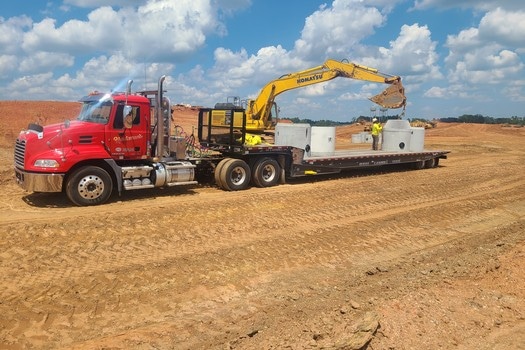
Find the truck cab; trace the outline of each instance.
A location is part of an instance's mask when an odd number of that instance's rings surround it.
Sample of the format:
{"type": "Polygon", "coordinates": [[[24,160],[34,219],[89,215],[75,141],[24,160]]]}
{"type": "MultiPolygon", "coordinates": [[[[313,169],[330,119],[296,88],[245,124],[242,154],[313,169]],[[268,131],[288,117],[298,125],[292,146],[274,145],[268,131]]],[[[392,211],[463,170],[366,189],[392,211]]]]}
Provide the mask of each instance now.
{"type": "Polygon", "coordinates": [[[15,146],[15,175],[18,184],[27,191],[36,192],[58,192],[65,191],[71,201],[78,205],[96,205],[106,201],[115,187],[118,191],[187,184],[194,184],[194,165],[184,161],[184,151],[180,152],[181,140],[169,136],[169,118],[171,107],[168,99],[162,97],[162,77],[157,91],[145,91],[131,94],[131,80],[126,92],[106,94],[94,92],[80,99],[82,105],[78,117],[74,120],[46,126],[31,124],[19,134],[15,146]]]}
{"type": "Polygon", "coordinates": [[[93,93],[80,99],[82,106],[78,117],[73,120],[45,126],[30,124],[27,130],[21,132],[17,140],[15,151],[15,160],[17,180],[25,183],[26,189],[35,192],[54,192],[57,188],[62,186],[64,175],[74,167],[85,162],[102,161],[106,159],[125,160],[143,159],[150,156],[151,148],[150,115],[149,99],[141,96],[128,97],[127,102],[125,96],[93,93]],[[125,126],[123,112],[126,104],[131,107],[132,120],[130,125],[125,126]]]}
{"type": "Polygon", "coordinates": [[[101,132],[105,135],[102,144],[109,156],[114,159],[127,160],[143,159],[151,156],[151,114],[150,103],[147,98],[140,96],[129,96],[125,99],[122,95],[111,96],[97,94],[84,97],[82,100],[83,104],[78,120],[97,123],[101,112],[103,117],[99,121],[105,126],[101,132]]]}

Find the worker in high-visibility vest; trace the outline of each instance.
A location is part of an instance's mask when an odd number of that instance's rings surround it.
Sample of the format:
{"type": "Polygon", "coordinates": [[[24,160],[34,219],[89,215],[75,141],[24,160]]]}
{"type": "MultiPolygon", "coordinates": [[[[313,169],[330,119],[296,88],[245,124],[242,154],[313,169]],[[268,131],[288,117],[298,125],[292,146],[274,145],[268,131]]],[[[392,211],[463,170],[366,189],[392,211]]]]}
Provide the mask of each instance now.
{"type": "Polygon", "coordinates": [[[372,148],[374,150],[378,150],[379,148],[379,136],[381,135],[383,127],[382,126],[379,122],[377,118],[373,118],[373,123],[371,133],[373,141],[372,148]]]}

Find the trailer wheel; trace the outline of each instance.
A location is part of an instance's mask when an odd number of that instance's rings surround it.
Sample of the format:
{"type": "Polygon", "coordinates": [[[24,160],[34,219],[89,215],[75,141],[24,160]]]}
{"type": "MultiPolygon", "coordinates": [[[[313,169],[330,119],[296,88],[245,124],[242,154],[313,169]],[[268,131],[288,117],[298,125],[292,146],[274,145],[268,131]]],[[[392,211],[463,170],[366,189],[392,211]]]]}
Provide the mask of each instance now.
{"type": "Polygon", "coordinates": [[[242,160],[238,159],[232,159],[229,161],[224,163],[221,169],[220,173],[220,177],[221,187],[225,190],[232,191],[243,190],[247,188],[250,182],[251,176],[250,168],[247,163],[242,160]]]}
{"type": "Polygon", "coordinates": [[[215,168],[214,173],[214,177],[216,185],[220,188],[223,188],[223,185],[221,177],[221,172],[225,164],[230,162],[231,161],[235,160],[231,158],[225,158],[220,161],[215,168]]]}
{"type": "Polygon", "coordinates": [[[429,159],[425,161],[424,167],[427,168],[431,168],[435,167],[436,159],[437,158],[431,158],[433,159],[429,159]]]}
{"type": "Polygon", "coordinates": [[[252,181],[256,187],[269,187],[277,185],[279,181],[281,169],[278,163],[275,159],[266,157],[259,160],[255,163],[253,170],[252,177],[252,181]]]}
{"type": "Polygon", "coordinates": [[[107,201],[111,194],[113,189],[113,184],[110,176],[107,171],[99,167],[93,166],[86,166],[75,171],[69,178],[66,185],[66,193],[71,202],[79,206],[88,206],[101,204],[107,201]]]}
{"type": "Polygon", "coordinates": [[[417,170],[423,169],[425,166],[426,162],[424,161],[417,161],[419,162],[414,162],[413,164],[413,168],[417,170]]]}

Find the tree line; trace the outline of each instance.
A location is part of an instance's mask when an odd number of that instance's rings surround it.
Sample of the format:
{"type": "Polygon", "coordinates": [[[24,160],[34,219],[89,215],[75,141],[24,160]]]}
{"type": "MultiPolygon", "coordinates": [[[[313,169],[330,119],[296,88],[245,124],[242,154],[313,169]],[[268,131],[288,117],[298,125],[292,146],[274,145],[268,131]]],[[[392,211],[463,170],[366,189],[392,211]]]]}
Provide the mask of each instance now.
{"type": "Polygon", "coordinates": [[[497,118],[486,116],[479,114],[475,114],[473,115],[469,114],[465,114],[458,117],[439,118],[439,122],[450,123],[467,123],[490,124],[507,124],[525,126],[525,117],[520,117],[514,116],[506,118],[497,118]]]}
{"type": "MultiPolygon", "coordinates": [[[[521,117],[515,116],[503,118],[497,118],[488,116],[484,116],[480,114],[466,114],[456,117],[434,118],[431,121],[425,118],[408,118],[409,122],[416,121],[420,121],[433,122],[437,121],[445,123],[466,123],[489,124],[505,124],[521,126],[525,126],[525,117],[521,117]]],[[[315,126],[340,126],[357,123],[358,122],[366,122],[371,120],[371,117],[367,116],[359,116],[350,121],[340,122],[329,120],[319,120],[303,119],[295,117],[293,118],[285,118],[290,120],[294,123],[306,123],[315,126]]],[[[385,122],[390,119],[399,119],[399,115],[394,115],[390,116],[376,116],[381,122],[385,122]]]]}

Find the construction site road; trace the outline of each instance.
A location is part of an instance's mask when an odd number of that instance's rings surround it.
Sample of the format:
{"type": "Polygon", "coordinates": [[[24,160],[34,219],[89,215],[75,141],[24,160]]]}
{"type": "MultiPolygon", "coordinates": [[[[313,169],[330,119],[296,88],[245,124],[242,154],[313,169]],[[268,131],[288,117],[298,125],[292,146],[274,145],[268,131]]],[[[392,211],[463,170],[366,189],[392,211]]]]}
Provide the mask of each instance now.
{"type": "MultiPolygon", "coordinates": [[[[107,204],[94,207],[73,207],[63,194],[27,194],[14,181],[12,145],[0,148],[1,169],[0,316],[0,349],[450,349],[525,349],[525,129],[495,125],[441,124],[427,132],[426,148],[452,151],[437,168],[418,170],[393,168],[345,173],[337,176],[311,177],[270,188],[254,188],[238,192],[225,192],[212,185],[205,185],[123,193],[122,197],[114,196],[107,204]]],[[[338,147],[349,142],[354,127],[337,127],[338,147]]]]}

